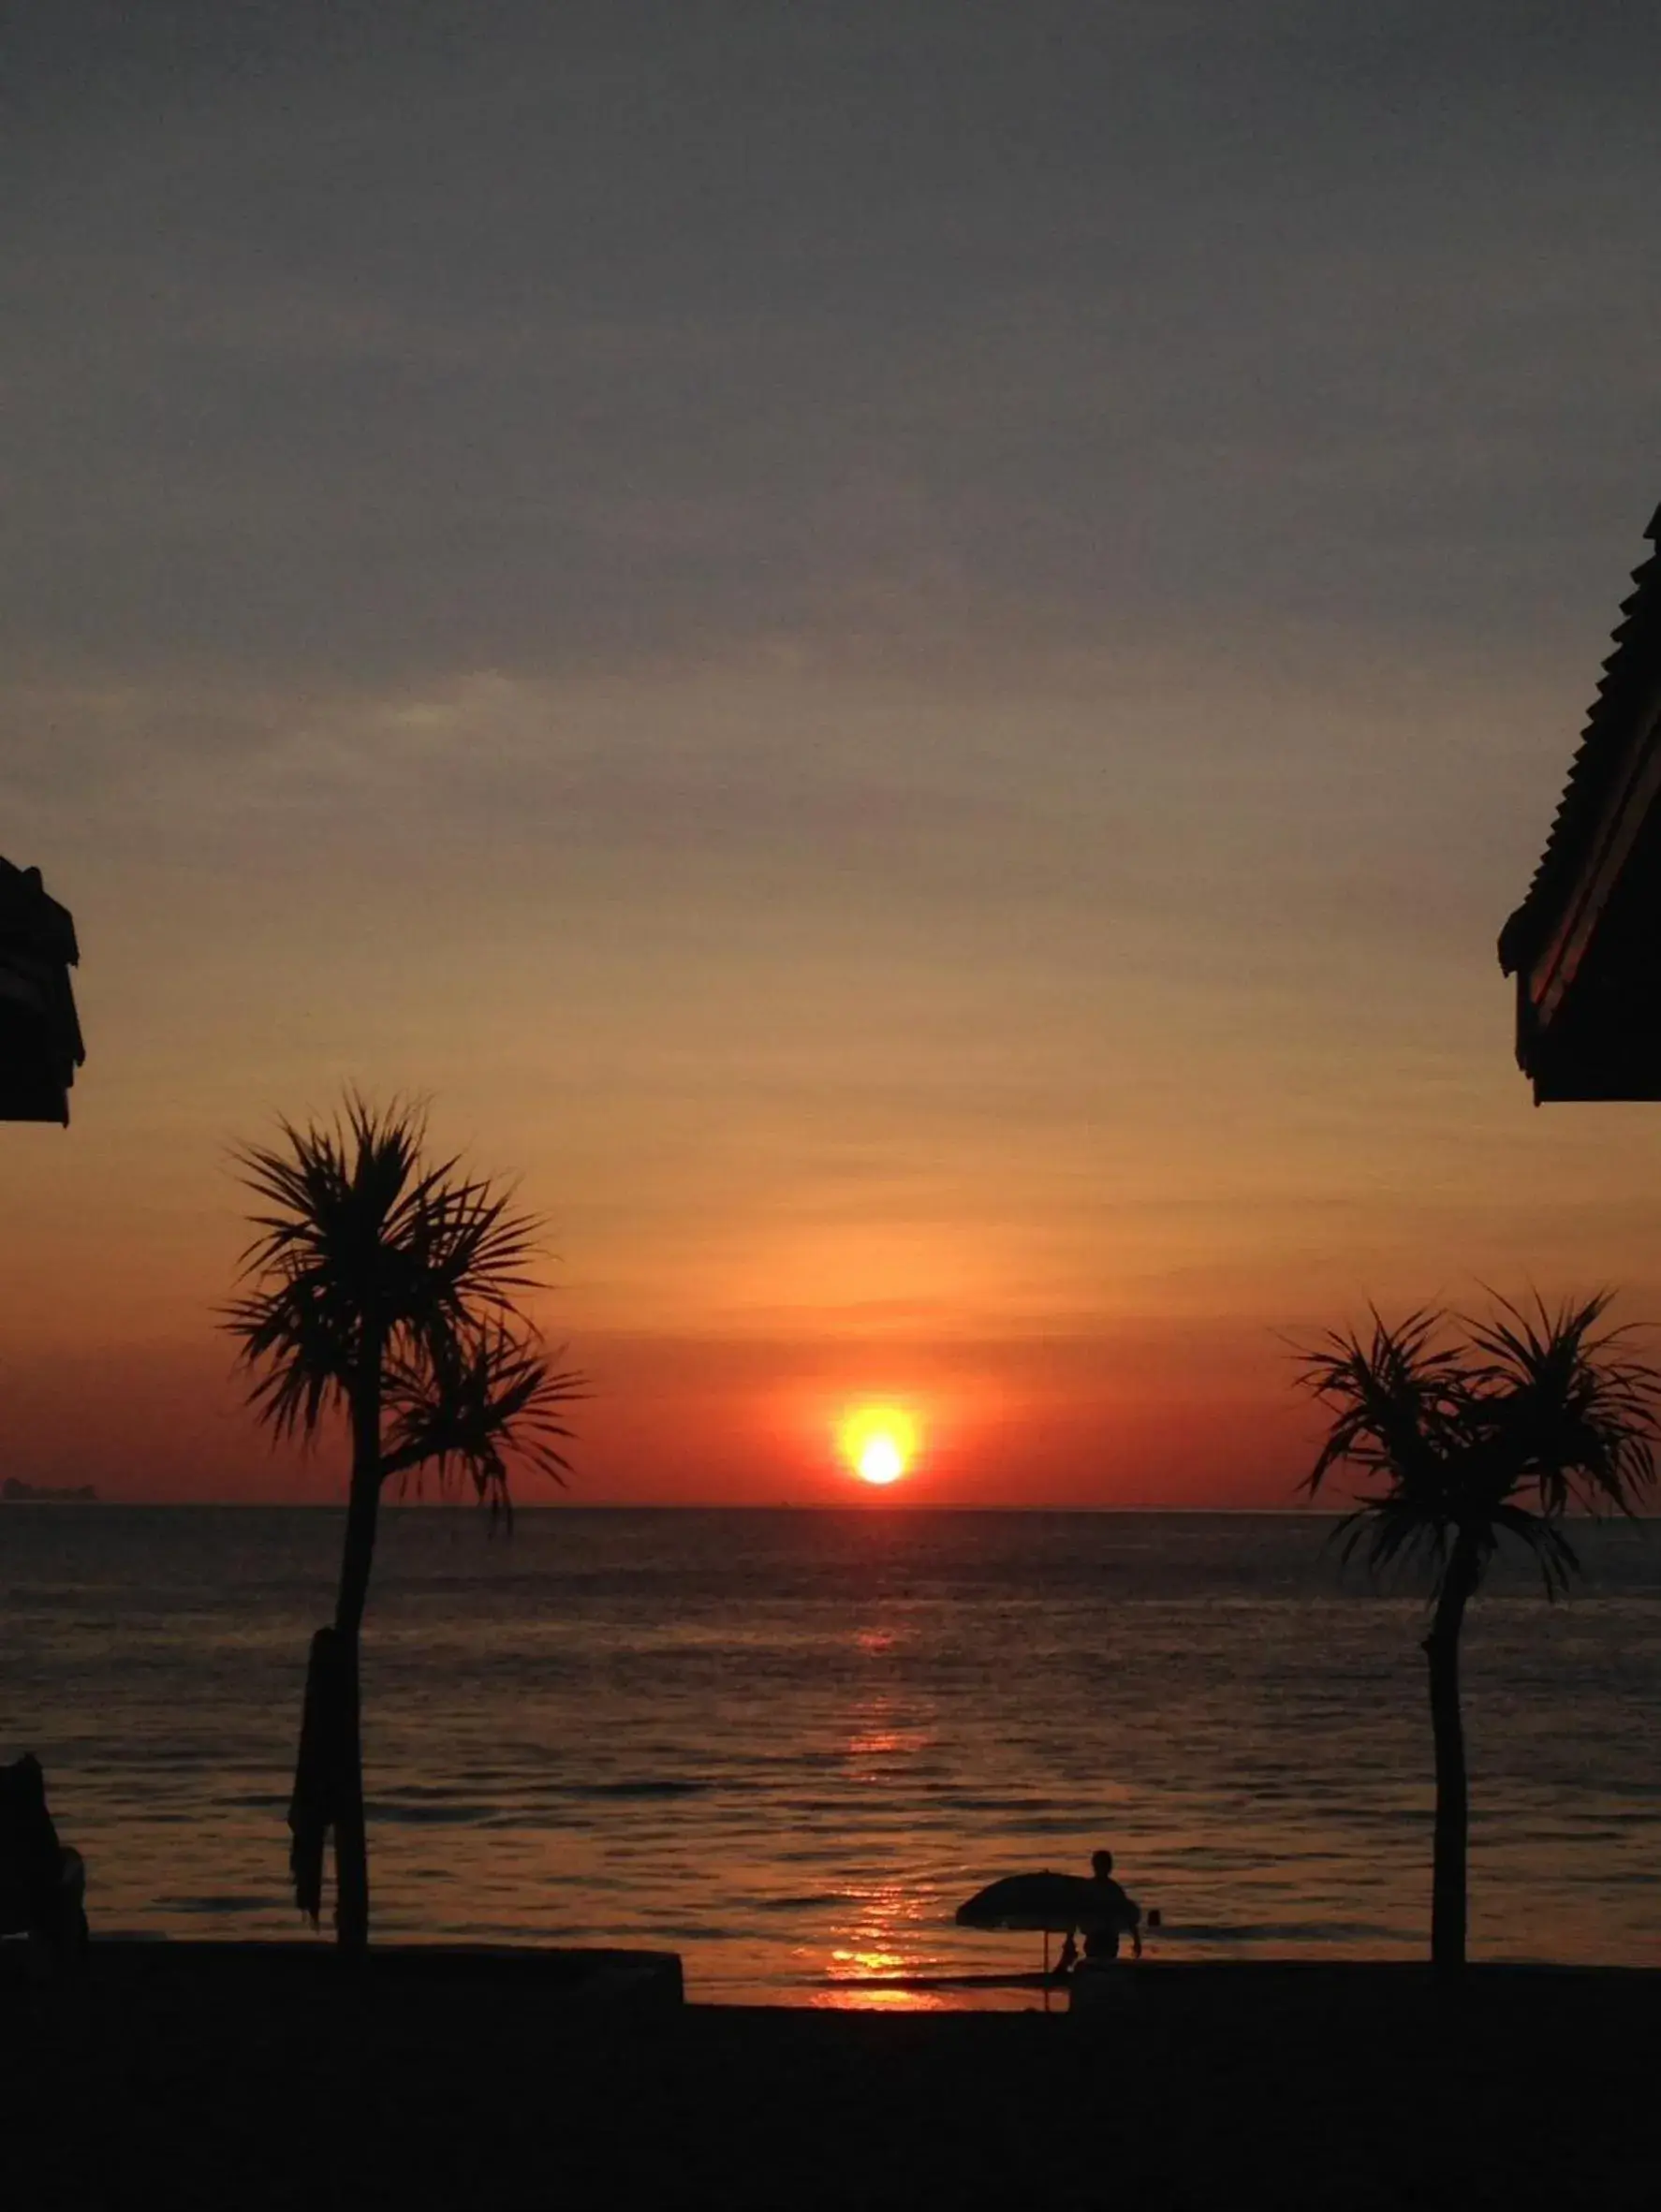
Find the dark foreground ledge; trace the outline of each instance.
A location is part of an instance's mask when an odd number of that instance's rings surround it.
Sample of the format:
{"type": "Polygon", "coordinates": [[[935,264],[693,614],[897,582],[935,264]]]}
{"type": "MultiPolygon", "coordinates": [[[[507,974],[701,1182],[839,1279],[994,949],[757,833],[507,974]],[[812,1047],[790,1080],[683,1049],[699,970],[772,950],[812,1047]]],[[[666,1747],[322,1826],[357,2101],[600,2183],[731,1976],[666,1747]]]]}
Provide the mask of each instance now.
{"type": "Polygon", "coordinates": [[[1661,2191],[1654,2118],[1661,1975],[1639,1971],[1477,1968],[1453,1991],[1411,1967],[1238,1965],[1126,1968],[1124,2003],[1088,2024],[1061,2013],[889,2013],[554,2002],[543,1955],[407,1951],[356,1975],[312,1970],[288,1946],[96,1946],[83,1981],[33,1989],[8,1973],[0,1984],[0,2050],[7,2204],[51,2205],[359,2206],[968,2204],[1371,2207],[1655,2206],[1661,2191]]]}
{"type": "Polygon", "coordinates": [[[533,1945],[375,1944],[361,1960],[345,1961],[329,1941],[115,1940],[94,1943],[88,1979],[101,1992],[140,1998],[169,1984],[200,1993],[204,2000],[244,2000],[257,1988],[275,2002],[301,2003],[330,1997],[344,1979],[360,1977],[423,2005],[470,1986],[544,2007],[582,2006],[643,2012],[680,2007],[684,1999],[682,1962],[672,1952],[533,1945]]]}

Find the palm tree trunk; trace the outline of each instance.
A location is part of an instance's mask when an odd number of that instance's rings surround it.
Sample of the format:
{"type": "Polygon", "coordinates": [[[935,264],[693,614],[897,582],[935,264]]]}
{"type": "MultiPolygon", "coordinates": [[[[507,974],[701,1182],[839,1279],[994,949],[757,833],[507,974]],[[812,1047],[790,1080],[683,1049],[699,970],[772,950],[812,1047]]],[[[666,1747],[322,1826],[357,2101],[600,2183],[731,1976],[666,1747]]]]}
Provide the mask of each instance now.
{"type": "Polygon", "coordinates": [[[343,1710],[339,1718],[341,1758],[334,1811],[337,1941],[341,1952],[360,1956],[367,1948],[369,1928],[369,1890],[363,1793],[359,1679],[359,1645],[372,1564],[381,1487],[380,1414],[381,1404],[379,1344],[369,1344],[351,1402],[353,1461],[336,1619],[341,1641],[343,1710]]]}
{"type": "Polygon", "coordinates": [[[357,1441],[358,1421],[354,1417],[355,1447],[335,1625],[342,1633],[355,1639],[360,1633],[366,1602],[376,1529],[381,1484],[378,1442],[378,1417],[369,1433],[375,1441],[360,1449],[357,1441]]]}
{"type": "Polygon", "coordinates": [[[1431,1945],[1433,1968],[1439,1972],[1455,1972],[1465,1965],[1467,1924],[1468,1790],[1460,1691],[1460,1640],[1465,1605],[1475,1585],[1475,1562],[1463,1537],[1457,1537],[1430,1632],[1423,1646],[1427,1657],[1434,1753],[1435,1792],[1431,1945]]]}

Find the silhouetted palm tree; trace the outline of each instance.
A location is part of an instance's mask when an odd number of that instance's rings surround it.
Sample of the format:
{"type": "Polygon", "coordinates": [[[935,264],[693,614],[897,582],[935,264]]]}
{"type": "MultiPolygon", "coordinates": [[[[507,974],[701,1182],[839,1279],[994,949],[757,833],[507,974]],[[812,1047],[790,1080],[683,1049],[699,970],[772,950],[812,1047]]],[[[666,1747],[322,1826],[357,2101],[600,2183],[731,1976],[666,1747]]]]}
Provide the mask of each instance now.
{"type": "Polygon", "coordinates": [[[1661,1372],[1624,1353],[1629,1328],[1595,1331],[1610,1300],[1605,1295],[1551,1312],[1538,1299],[1530,1313],[1504,1300],[1488,1323],[1463,1322],[1464,1341],[1444,1341],[1448,1315],[1420,1311],[1392,1327],[1375,1314],[1370,1338],[1334,1332],[1301,1351],[1302,1383],[1331,1413],[1330,1431],[1304,1487],[1316,1495],[1334,1469],[1345,1463],[1381,1483],[1339,1527],[1345,1560],[1360,1551],[1374,1570],[1403,1560],[1428,1568],[1433,1615],[1423,1647],[1428,1662],[1436,1785],[1431,1956],[1440,1970],[1463,1966],[1465,1955],[1468,1796],[1459,1677],[1460,1637],[1465,1608],[1505,1537],[1534,1555],[1550,1599],[1565,1590],[1580,1563],[1562,1525],[1569,1510],[1631,1512],[1654,1483],[1661,1372]]]}
{"type": "Polygon", "coordinates": [[[456,1159],[426,1160],[424,1116],[407,1106],[378,1110],[351,1095],[334,1123],[283,1127],[280,1146],[244,1148],[235,1158],[261,1207],[243,1262],[244,1294],[228,1308],[225,1324],[241,1341],[240,1363],[254,1375],[249,1399],[276,1435],[311,1440],[331,1412],[344,1412],[349,1427],[352,1472],[335,1623],[314,1639],[291,1820],[297,1898],[316,1921],[319,1912],[324,1833],[334,1831],[338,1941],[351,1951],[367,1942],[369,1907],[358,1700],[358,1651],[383,1487],[432,1464],[441,1483],[462,1475],[494,1512],[509,1511],[509,1457],[562,1479],[563,1407],[581,1391],[580,1377],[555,1369],[516,1301],[531,1287],[537,1223],[511,1209],[509,1193],[463,1170],[456,1159]]]}

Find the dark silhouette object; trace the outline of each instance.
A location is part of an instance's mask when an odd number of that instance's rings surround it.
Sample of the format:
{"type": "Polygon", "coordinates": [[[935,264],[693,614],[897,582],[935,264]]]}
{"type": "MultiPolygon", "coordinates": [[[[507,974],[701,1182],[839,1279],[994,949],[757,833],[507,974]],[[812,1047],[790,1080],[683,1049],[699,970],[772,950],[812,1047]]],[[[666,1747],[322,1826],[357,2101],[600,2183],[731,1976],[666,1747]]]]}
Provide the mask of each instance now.
{"type": "MultiPolygon", "coordinates": [[[[1129,1934],[1136,1958],[1142,1956],[1141,1912],[1113,1877],[1113,1859],[1110,1851],[1099,1850],[1092,1854],[1094,1901],[1088,1916],[1080,1923],[1086,1959],[1105,1964],[1118,1958],[1121,1936],[1129,1934]]],[[[1059,1965],[1061,1971],[1069,1970],[1076,1956],[1073,1937],[1067,1937],[1059,1965]]]]}
{"type": "Polygon", "coordinates": [[[1466,1949],[1468,1799],[1459,1677],[1460,1638],[1465,1609],[1504,1538],[1512,1538],[1535,1557],[1549,1599],[1565,1592],[1580,1564],[1562,1526],[1568,1510],[1632,1512],[1654,1487],[1661,1372],[1624,1353],[1630,1328],[1595,1331],[1610,1301],[1607,1294],[1551,1312],[1537,1299],[1531,1313],[1503,1300],[1486,1324],[1461,1321],[1464,1341],[1442,1341],[1451,1316],[1420,1311],[1392,1327],[1375,1314],[1370,1338],[1334,1332],[1301,1353],[1301,1382],[1331,1414],[1328,1438],[1303,1487],[1313,1497],[1342,1464],[1378,1483],[1340,1524],[1337,1538],[1345,1561],[1360,1551],[1374,1572],[1401,1561],[1428,1569],[1433,1619],[1425,1640],[1436,1772],[1431,1956],[1438,1970],[1463,1968],[1466,1949]]]}
{"type": "Polygon", "coordinates": [[[0,1498],[8,1502],[34,1503],[85,1503],[97,1502],[96,1490],[93,1485],[53,1487],[49,1485],[37,1485],[18,1477],[8,1477],[0,1487],[0,1498]]]}
{"type": "Polygon", "coordinates": [[[296,1777],[287,1817],[291,1837],[290,1868],[298,1908],[316,1926],[321,1916],[325,1843],[331,1824],[339,1837],[341,1817],[357,1809],[356,1836],[362,1838],[361,1786],[353,1765],[360,1737],[356,1656],[352,1641],[336,1626],[317,1630],[310,1647],[296,1777]]]}
{"type": "Polygon", "coordinates": [[[61,1845],[48,1809],[42,1767],[33,1754],[25,1754],[12,1765],[0,1768],[0,1934],[27,1936],[38,1955],[60,1966],[77,1959],[85,1948],[87,1930],[84,1908],[84,1866],[80,1853],[61,1845]]]}
{"type": "Polygon", "coordinates": [[[38,868],[20,869],[0,858],[0,1120],[68,1123],[68,1091],[85,1054],[67,969],[79,963],[79,950],[70,912],[46,894],[38,868]]]}
{"type": "Polygon", "coordinates": [[[1066,1939],[1058,1970],[1065,1972],[1076,1956],[1075,1938],[1082,1930],[1089,1956],[1116,1956],[1120,1932],[1132,1934],[1137,1956],[1140,1956],[1140,1912],[1112,1877],[1112,1853],[1102,1850],[1093,1854],[1093,1878],[1084,1878],[1046,1869],[1002,1878],[976,1894],[956,1910],[956,1925],[980,1929],[1040,1932],[1045,1936],[1044,1972],[1050,1974],[1048,1936],[1061,1934],[1066,1939]]]}
{"type": "MultiPolygon", "coordinates": [[[[1509,917],[1498,941],[1501,968],[1517,978],[1517,1058],[1533,1083],[1536,1102],[1661,1099],[1661,725],[1655,709],[1661,693],[1661,553],[1639,565],[1578,749],[1542,859],[1522,904],[1509,917]]],[[[1661,541],[1660,508],[1644,535],[1661,541]]]]}
{"type": "Polygon", "coordinates": [[[424,1116],[397,1104],[383,1112],[350,1095],[335,1123],[284,1129],[281,1146],[239,1152],[244,1180],[262,1205],[243,1263],[247,1293],[229,1307],[225,1324],[241,1341],[241,1364],[255,1376],[249,1398],[276,1436],[312,1440],[331,1410],[344,1412],[349,1428],[352,1472],[335,1622],[313,1640],[290,1821],[297,1902],[316,1922],[320,1913],[324,1838],[334,1832],[337,1940],[350,1953],[367,1944],[369,1902],[359,1714],[359,1645],[383,1487],[434,1465],[441,1486],[463,1474],[492,1514],[511,1515],[509,1455],[560,1482],[565,1472],[563,1407],[581,1394],[581,1377],[555,1368],[515,1299],[530,1288],[537,1223],[511,1209],[507,1192],[462,1169],[456,1159],[426,1160],[424,1116]]]}

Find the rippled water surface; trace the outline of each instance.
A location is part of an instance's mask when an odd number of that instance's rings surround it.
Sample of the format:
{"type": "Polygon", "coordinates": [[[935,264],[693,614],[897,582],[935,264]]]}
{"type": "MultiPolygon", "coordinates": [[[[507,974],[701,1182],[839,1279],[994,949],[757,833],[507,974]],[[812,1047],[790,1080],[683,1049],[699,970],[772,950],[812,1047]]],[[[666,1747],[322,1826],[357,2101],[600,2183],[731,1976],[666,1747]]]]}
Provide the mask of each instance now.
{"type": "MultiPolygon", "coordinates": [[[[1320,1521],[1301,1516],[554,1511],[522,1515],[509,1542],[465,1514],[410,1508],[386,1516],[364,1648],[365,1736],[376,1929],[389,1937],[649,1943],[681,1951],[693,1997],[914,2003],[882,1980],[1034,1968],[1038,1940],[956,1930],[954,1904],[998,1873],[1046,1864],[1083,1871],[1092,1847],[1110,1842],[1132,1894],[1163,1911],[1165,1956],[1404,1956],[1421,1951],[1428,1914],[1430,1754],[1417,1599],[1339,1585],[1320,1521]]],[[[285,1815],[309,1632],[329,1616],[342,1523],[319,1511],[0,1507],[0,1756],[39,1752],[61,1830],[89,1856],[94,1920],[104,1930],[288,1936],[285,1815]]],[[[1661,1530],[1591,1530],[1583,1590],[1551,1609],[1521,1578],[1503,1578],[1470,1619],[1465,1672],[1473,1792],[1473,1949],[1479,1956],[1661,1964],[1661,1530]]]]}

